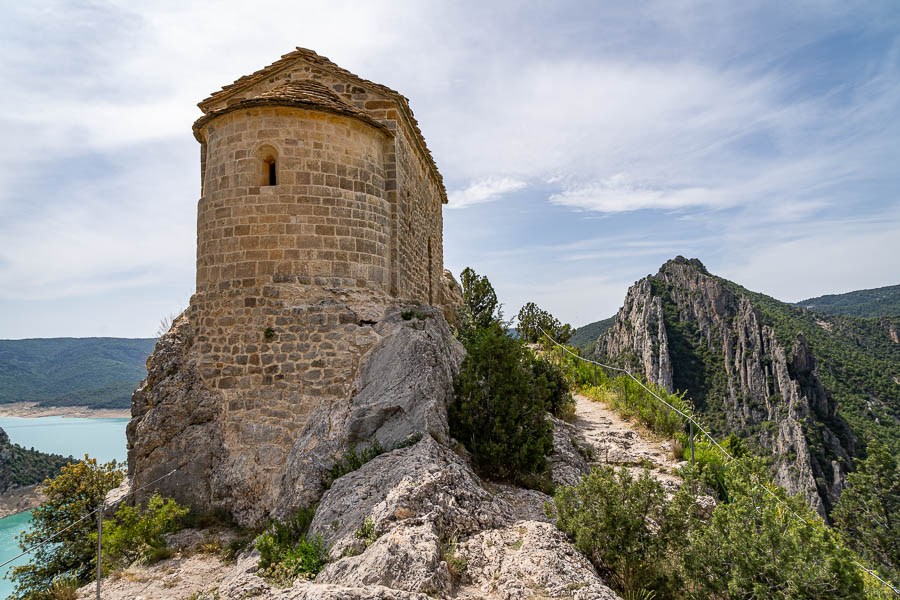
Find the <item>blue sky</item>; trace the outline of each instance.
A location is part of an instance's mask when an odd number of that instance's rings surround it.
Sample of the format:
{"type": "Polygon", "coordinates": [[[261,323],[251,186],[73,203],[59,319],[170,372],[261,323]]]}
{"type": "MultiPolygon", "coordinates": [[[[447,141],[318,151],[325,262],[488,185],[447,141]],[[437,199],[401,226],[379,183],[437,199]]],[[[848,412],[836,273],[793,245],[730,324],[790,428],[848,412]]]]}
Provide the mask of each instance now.
{"type": "Polygon", "coordinates": [[[784,300],[900,283],[900,13],[897,1],[753,3],[709,2],[267,2],[264,7],[242,2],[19,2],[0,6],[0,304],[0,338],[68,336],[152,336],[161,318],[186,307],[194,286],[195,213],[199,192],[199,149],[189,127],[200,114],[195,104],[209,93],[303,45],[366,78],[391,86],[408,97],[449,189],[450,203],[445,209],[445,265],[456,274],[468,265],[491,278],[509,316],[530,299],[576,326],[614,314],[629,285],[677,254],[700,258],[712,272],[784,300]]]}

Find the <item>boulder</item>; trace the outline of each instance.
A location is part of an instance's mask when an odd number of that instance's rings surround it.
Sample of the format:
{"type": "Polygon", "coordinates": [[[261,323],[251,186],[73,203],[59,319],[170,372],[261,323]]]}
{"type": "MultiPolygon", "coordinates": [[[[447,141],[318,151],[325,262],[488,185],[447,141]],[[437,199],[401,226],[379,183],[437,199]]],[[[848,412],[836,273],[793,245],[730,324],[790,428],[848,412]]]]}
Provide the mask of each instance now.
{"type": "Polygon", "coordinates": [[[522,598],[561,598],[618,600],[618,596],[606,586],[588,559],[571,545],[565,535],[551,524],[534,521],[519,521],[507,527],[483,531],[458,544],[455,550],[455,559],[465,561],[465,581],[483,595],[509,600],[518,600],[522,598]]]}

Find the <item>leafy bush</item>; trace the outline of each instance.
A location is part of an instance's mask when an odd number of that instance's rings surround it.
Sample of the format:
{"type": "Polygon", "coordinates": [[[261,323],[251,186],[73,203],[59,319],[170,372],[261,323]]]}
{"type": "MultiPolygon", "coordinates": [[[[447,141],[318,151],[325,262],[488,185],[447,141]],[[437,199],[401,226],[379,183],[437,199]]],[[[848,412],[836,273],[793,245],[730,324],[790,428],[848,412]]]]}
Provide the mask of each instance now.
{"type": "Polygon", "coordinates": [[[606,581],[623,593],[635,593],[644,590],[658,591],[669,598],[677,580],[673,557],[683,545],[692,513],[697,511],[693,499],[686,491],[679,492],[671,502],[667,502],[665,489],[646,470],[635,480],[626,468],[618,470],[607,466],[596,466],[576,486],[557,489],[554,499],[558,527],[572,538],[577,548],[590,558],[606,581]]]}
{"type": "Polygon", "coordinates": [[[565,415],[573,415],[575,402],[570,391],[569,384],[562,369],[542,357],[528,353],[528,364],[535,379],[537,387],[545,389],[548,409],[554,415],[561,418],[565,415]]]}
{"type": "Polygon", "coordinates": [[[124,505],[119,508],[112,519],[103,521],[103,546],[104,570],[125,567],[136,561],[153,562],[166,558],[165,553],[166,547],[164,535],[178,530],[189,511],[187,507],[180,506],[174,499],[164,499],[158,494],[154,494],[143,511],[137,507],[124,505]]]}
{"type": "Polygon", "coordinates": [[[760,458],[746,457],[729,464],[723,469],[730,502],[717,505],[710,520],[689,532],[689,550],[682,554],[682,568],[693,597],[741,599],[754,598],[864,598],[863,580],[849,550],[841,545],[838,535],[811,513],[800,497],[788,497],[781,487],[768,486],[792,511],[787,509],[769,495],[764,486],[766,482],[764,463],[760,458]],[[803,516],[802,523],[793,513],[803,516]]]}
{"type": "Polygon", "coordinates": [[[625,595],[654,593],[667,598],[759,599],[768,598],[864,598],[866,585],[849,549],[842,545],[837,533],[812,514],[801,497],[788,497],[783,489],[766,483],[764,461],[754,457],[744,457],[726,465],[722,471],[729,502],[717,505],[709,520],[703,520],[696,499],[701,483],[688,475],[683,486],[667,503],[663,487],[646,473],[635,481],[625,469],[617,471],[609,467],[595,467],[576,487],[559,489],[553,499],[559,527],[568,534],[613,586],[625,595]],[[766,487],[780,499],[772,498],[766,487]]]}
{"type": "Polygon", "coordinates": [[[448,409],[451,435],[464,444],[472,454],[475,465],[482,473],[501,478],[514,479],[521,474],[540,472],[546,468],[545,455],[552,450],[552,427],[546,416],[548,391],[546,383],[535,377],[522,344],[509,336],[497,323],[480,331],[467,346],[468,353],[454,381],[455,400],[448,409]]]}
{"type": "Polygon", "coordinates": [[[93,578],[96,566],[96,518],[79,519],[100,507],[108,491],[118,486],[125,475],[124,469],[114,461],[99,465],[96,460],[86,456],[84,461],[65,465],[55,479],[45,481],[40,489],[46,497],[45,501],[32,511],[31,527],[17,537],[20,547],[24,550],[61,531],[55,539],[56,543],[43,545],[34,550],[28,564],[14,568],[9,576],[15,585],[15,591],[9,598],[19,600],[38,596],[62,580],[73,580],[83,584],[93,578]]]}
{"type": "Polygon", "coordinates": [[[306,508],[302,508],[291,518],[284,522],[273,521],[256,540],[256,547],[260,552],[259,568],[266,577],[281,584],[288,584],[299,577],[311,579],[323,568],[327,561],[328,549],[322,536],[310,536],[308,532],[316,506],[306,508]]]}
{"type": "Polygon", "coordinates": [[[886,445],[874,441],[868,446],[868,458],[857,462],[857,470],[847,476],[847,487],[843,492],[832,515],[837,525],[845,534],[851,546],[876,568],[885,577],[900,586],[900,469],[896,458],[892,456],[886,445]]]}

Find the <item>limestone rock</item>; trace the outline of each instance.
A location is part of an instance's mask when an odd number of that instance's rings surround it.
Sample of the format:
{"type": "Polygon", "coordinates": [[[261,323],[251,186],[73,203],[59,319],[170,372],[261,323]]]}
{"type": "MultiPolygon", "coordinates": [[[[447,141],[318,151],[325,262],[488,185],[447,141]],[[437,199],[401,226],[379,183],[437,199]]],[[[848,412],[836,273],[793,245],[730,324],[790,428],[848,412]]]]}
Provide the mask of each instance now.
{"type": "Polygon", "coordinates": [[[413,447],[394,451],[377,457],[357,470],[339,478],[323,496],[310,526],[313,534],[322,534],[331,547],[331,558],[340,558],[346,551],[359,552],[365,547],[356,534],[367,519],[371,519],[377,534],[384,535],[401,521],[407,527],[428,523],[443,540],[457,538],[488,528],[500,526],[511,521],[513,509],[508,503],[485,490],[467,464],[449,449],[427,435],[413,447]]]}
{"type": "Polygon", "coordinates": [[[432,307],[395,306],[388,309],[374,329],[380,340],[362,359],[351,397],[337,404],[321,404],[311,415],[287,457],[278,502],[277,514],[285,516],[300,506],[313,504],[324,491],[326,473],[347,448],[377,439],[384,448],[392,448],[416,435],[431,436],[440,441],[449,441],[446,407],[452,396],[452,380],[464,355],[462,347],[452,334],[440,311],[432,307]]]}
{"type": "MultiPolygon", "coordinates": [[[[132,397],[132,420],[127,427],[130,479],[134,490],[160,479],[140,494],[139,501],[156,490],[200,511],[223,507],[244,523],[259,523],[272,516],[283,516],[318,500],[324,490],[327,472],[348,448],[376,440],[389,449],[416,435],[430,435],[441,441],[449,441],[446,406],[452,396],[452,381],[464,354],[438,308],[395,303],[365,314],[378,320],[344,324],[366,338],[358,347],[367,349],[348,370],[354,377],[348,380],[343,395],[323,396],[308,415],[292,415],[291,419],[303,419],[305,424],[292,438],[269,437],[267,426],[281,414],[273,408],[264,421],[246,420],[240,424],[240,439],[224,435],[230,403],[221,390],[211,389],[202,378],[192,353],[198,342],[188,315],[182,315],[159,341],[148,363],[148,377],[132,397]],[[252,442],[252,451],[242,451],[243,445],[252,442]],[[278,469],[271,468],[271,460],[280,460],[278,469]]],[[[347,306],[335,313],[357,314],[347,306]]]]}
{"type": "Polygon", "coordinates": [[[447,564],[441,557],[441,540],[432,523],[407,527],[395,527],[375,540],[361,555],[342,558],[329,564],[316,577],[316,583],[332,583],[352,586],[381,585],[397,590],[446,595],[452,590],[451,576],[447,564]]]}
{"type": "Polygon", "coordinates": [[[205,510],[215,506],[214,469],[220,461],[223,452],[221,427],[217,419],[222,401],[220,393],[204,386],[199,372],[190,358],[190,351],[194,342],[192,326],[185,314],[176,319],[169,331],[159,339],[153,353],[148,359],[148,376],[132,396],[132,419],[126,428],[129,472],[132,486],[138,488],[160,479],[147,492],[157,491],[180,502],[205,510]],[[167,476],[174,469],[174,474],[167,476]]]}
{"type": "Polygon", "coordinates": [[[550,524],[536,521],[518,521],[510,526],[481,532],[458,544],[454,556],[465,560],[465,580],[481,594],[506,600],[517,600],[521,598],[562,598],[615,600],[620,598],[605,585],[588,559],[571,545],[564,534],[550,524]]]}
{"type": "Polygon", "coordinates": [[[579,452],[579,448],[584,448],[583,443],[579,439],[573,426],[558,418],[550,416],[553,424],[553,452],[548,458],[552,471],[552,478],[555,485],[560,486],[572,486],[578,483],[582,475],[590,472],[590,467],[584,456],[579,452]]]}
{"type": "Polygon", "coordinates": [[[441,292],[439,304],[447,321],[455,326],[458,325],[456,321],[458,309],[463,305],[462,287],[455,279],[451,271],[444,269],[440,281],[440,288],[441,292]]]}

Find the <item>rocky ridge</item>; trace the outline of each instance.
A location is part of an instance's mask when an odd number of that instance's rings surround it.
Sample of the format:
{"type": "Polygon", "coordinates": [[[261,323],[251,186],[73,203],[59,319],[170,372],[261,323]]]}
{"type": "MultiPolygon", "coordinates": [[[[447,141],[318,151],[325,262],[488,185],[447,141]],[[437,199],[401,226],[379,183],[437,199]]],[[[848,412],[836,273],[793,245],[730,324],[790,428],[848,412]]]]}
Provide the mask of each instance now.
{"type": "MultiPolygon", "coordinates": [[[[549,495],[482,480],[473,470],[466,451],[450,438],[446,405],[451,401],[452,381],[464,354],[439,308],[398,304],[386,306],[376,318],[360,326],[376,339],[361,356],[350,395],[344,402],[320,402],[295,440],[282,469],[280,492],[271,505],[248,512],[246,502],[229,496],[229,478],[247,477],[254,465],[235,466],[222,461],[222,438],[216,393],[204,387],[189,354],[192,328],[183,316],[160,341],[148,364],[149,378],[135,394],[129,436],[130,478],[133,484],[136,464],[144,482],[175,468],[182,474],[175,484],[160,485],[161,491],[199,509],[224,508],[249,523],[258,522],[259,515],[285,517],[301,506],[317,505],[310,532],[325,538],[332,559],[313,581],[299,581],[281,590],[257,574],[258,553],[248,552],[233,565],[208,566],[217,557],[197,558],[199,543],[187,544],[180,557],[185,566],[169,565],[108,581],[110,598],[178,598],[200,590],[216,598],[489,598],[522,597],[615,598],[592,566],[548,520],[542,509],[549,495]],[[377,443],[389,450],[329,483],[329,472],[347,449],[377,443]],[[372,535],[358,535],[365,525],[372,535]]],[[[553,475],[557,484],[574,484],[590,465],[579,450],[579,431],[560,421],[554,421],[553,475]]]]}
{"type": "Polygon", "coordinates": [[[629,289],[612,329],[599,339],[594,352],[614,360],[623,361],[651,381],[672,391],[687,390],[700,416],[719,437],[735,431],[763,453],[773,457],[775,481],[791,494],[802,493],[811,507],[825,516],[839,496],[855,448],[847,425],[837,414],[837,405],[817,376],[817,361],[801,333],[788,349],[778,342],[773,328],[765,323],[749,298],[732,293],[725,281],[709,274],[699,260],[679,257],[664,264],[657,274],[640,280],[629,289]]]}
{"type": "MultiPolygon", "coordinates": [[[[342,599],[424,600],[428,598],[484,599],[553,598],[615,600],[619,597],[606,586],[584,554],[579,553],[543,512],[543,504],[550,498],[541,492],[481,480],[471,469],[464,452],[426,436],[415,445],[380,455],[360,468],[338,479],[321,498],[311,529],[328,540],[332,560],[313,581],[299,580],[282,589],[258,576],[258,553],[248,550],[233,563],[225,563],[214,549],[226,546],[232,535],[226,530],[186,530],[170,536],[169,545],[177,550],[174,557],[150,566],[135,565],[104,580],[102,594],[108,600],[173,600],[190,597],[227,599],[270,598],[283,600],[342,599]],[[356,532],[369,519],[374,533],[363,540],[356,532]]],[[[561,479],[577,478],[595,461],[630,469],[652,468],[652,474],[671,490],[678,485],[668,444],[650,441],[604,406],[577,395],[576,422],[555,427],[554,470],[562,472],[561,479]]],[[[93,598],[94,584],[81,588],[79,598],[93,598]]]]}

